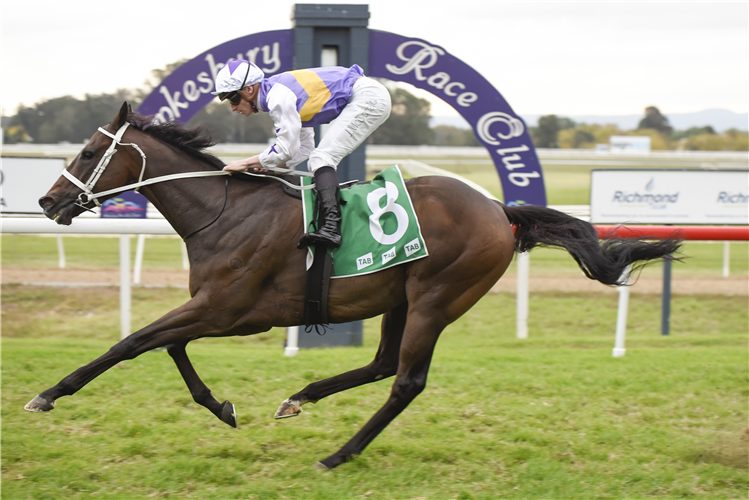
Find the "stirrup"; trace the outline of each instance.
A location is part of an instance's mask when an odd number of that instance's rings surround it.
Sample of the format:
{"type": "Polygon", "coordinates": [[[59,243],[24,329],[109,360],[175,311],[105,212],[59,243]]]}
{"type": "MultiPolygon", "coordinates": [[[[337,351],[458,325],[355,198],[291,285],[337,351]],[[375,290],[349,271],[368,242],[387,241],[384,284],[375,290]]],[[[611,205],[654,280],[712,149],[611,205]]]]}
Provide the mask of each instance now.
{"type": "Polygon", "coordinates": [[[342,242],[340,231],[333,231],[328,234],[323,233],[324,227],[322,229],[314,232],[304,234],[300,240],[297,246],[300,249],[310,246],[321,245],[328,247],[337,248],[341,246],[342,242]]]}

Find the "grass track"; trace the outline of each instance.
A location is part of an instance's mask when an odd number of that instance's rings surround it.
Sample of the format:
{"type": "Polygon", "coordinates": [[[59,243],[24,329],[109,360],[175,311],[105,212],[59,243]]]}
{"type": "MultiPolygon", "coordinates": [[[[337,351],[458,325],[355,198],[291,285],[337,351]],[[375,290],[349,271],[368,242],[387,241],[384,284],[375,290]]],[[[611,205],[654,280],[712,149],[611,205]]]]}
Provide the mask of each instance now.
{"type": "MultiPolygon", "coordinates": [[[[282,331],[245,338],[201,340],[188,349],[197,369],[219,398],[230,398],[238,407],[240,430],[229,428],[193,402],[166,352],[152,352],[113,368],[74,396],[60,399],[58,408],[49,414],[29,414],[21,408],[34,394],[105,351],[117,339],[118,322],[76,311],[75,304],[107,300],[100,289],[53,290],[22,287],[3,287],[2,494],[5,499],[90,498],[375,498],[379,499],[530,498],[746,498],[749,487],[747,476],[747,306],[745,297],[675,297],[671,337],[658,336],[658,304],[647,297],[633,295],[627,357],[611,359],[616,298],[582,294],[537,294],[531,302],[531,338],[524,342],[513,339],[514,299],[510,294],[491,294],[445,332],[437,347],[426,391],[354,461],[326,474],[311,470],[313,463],[341,447],[385,401],[391,382],[385,381],[348,391],[306,407],[300,418],[275,422],[271,415],[281,400],[310,382],[368,363],[376,350],[378,322],[365,322],[365,347],[304,351],[295,358],[282,357],[282,331]],[[37,314],[25,307],[34,292],[37,314]]],[[[169,289],[137,297],[133,309],[156,316],[181,299],[184,291],[169,289]]]]}
{"type": "MultiPolygon", "coordinates": [[[[588,294],[534,293],[531,300],[530,340],[514,340],[514,296],[507,294],[490,295],[444,333],[435,353],[427,389],[354,461],[326,474],[311,470],[312,464],[342,446],[385,401],[391,382],[384,381],[336,395],[306,408],[300,418],[275,422],[271,415],[282,400],[306,384],[368,363],[376,352],[378,320],[365,321],[364,347],[304,351],[296,358],[283,358],[281,329],[253,337],[198,341],[188,348],[197,370],[219,398],[228,398],[238,406],[240,430],[232,430],[193,402],[166,352],[152,352],[113,368],[74,396],[60,399],[58,410],[42,415],[26,413],[21,407],[38,392],[107,350],[118,339],[117,288],[62,289],[4,286],[2,301],[2,495],[3,499],[105,498],[302,499],[683,498],[747,498],[748,311],[747,297],[677,296],[672,303],[672,336],[660,337],[659,300],[632,292],[626,357],[611,359],[617,297],[588,294]]],[[[54,267],[57,263],[55,239],[2,235],[2,265],[54,267]]],[[[588,204],[589,167],[544,168],[550,204],[588,204]]],[[[117,239],[65,238],[69,267],[117,267],[117,239]]],[[[134,289],[133,328],[140,328],[187,299],[187,291],[176,289],[134,289]]],[[[674,275],[720,276],[722,244],[687,243],[688,261],[674,266],[674,275]]],[[[148,239],[144,268],[179,268],[181,263],[178,239],[148,239]]],[[[537,250],[532,253],[531,273],[580,274],[571,258],[563,252],[537,250]]],[[[493,165],[463,165],[452,169],[502,196],[493,165]]],[[[733,243],[731,273],[747,275],[749,260],[746,243],[733,243]]],[[[661,274],[656,264],[644,273],[661,274]]]]}

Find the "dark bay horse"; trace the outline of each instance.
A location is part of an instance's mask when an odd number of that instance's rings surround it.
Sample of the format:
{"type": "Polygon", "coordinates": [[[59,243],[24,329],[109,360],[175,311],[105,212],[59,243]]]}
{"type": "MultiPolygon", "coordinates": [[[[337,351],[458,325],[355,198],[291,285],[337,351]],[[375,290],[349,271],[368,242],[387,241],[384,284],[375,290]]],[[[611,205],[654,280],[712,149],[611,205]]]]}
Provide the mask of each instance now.
{"type": "MultiPolygon", "coordinates": [[[[679,241],[609,240],[601,244],[592,225],[543,206],[508,207],[487,198],[461,182],[446,177],[424,177],[406,180],[430,256],[367,276],[331,280],[328,317],[332,323],[349,322],[382,314],[381,340],[375,358],[369,365],[311,384],[282,403],[275,418],[298,415],[302,405],[360,385],[395,376],[388,401],[346,445],[320,463],[332,469],[360,452],[425,388],[430,361],[441,331],[471,308],[505,272],[516,251],[526,251],[540,245],[563,247],[573,256],[588,277],[610,285],[619,284],[626,266],[669,256],[679,248],[679,241]]],[[[186,344],[199,338],[257,334],[276,326],[302,325],[306,252],[296,248],[303,231],[301,202],[284,194],[280,183],[273,179],[251,177],[250,181],[218,176],[172,180],[143,186],[141,190],[186,242],[190,261],[190,301],[114,345],[106,354],[78,369],[25,405],[29,411],[52,411],[58,398],[71,395],[116,364],[165,345],[195,400],[228,425],[237,426],[233,404],[217,401],[195,372],[186,353],[186,344]]],[[[60,179],[39,202],[46,215],[64,225],[95,203],[93,192],[111,191],[136,182],[174,173],[218,171],[224,163],[202,150],[214,143],[199,130],[188,130],[172,123],[154,125],[134,114],[125,103],[110,124],[96,132],[60,179]],[[116,142],[119,154],[111,153],[116,142]]]]}

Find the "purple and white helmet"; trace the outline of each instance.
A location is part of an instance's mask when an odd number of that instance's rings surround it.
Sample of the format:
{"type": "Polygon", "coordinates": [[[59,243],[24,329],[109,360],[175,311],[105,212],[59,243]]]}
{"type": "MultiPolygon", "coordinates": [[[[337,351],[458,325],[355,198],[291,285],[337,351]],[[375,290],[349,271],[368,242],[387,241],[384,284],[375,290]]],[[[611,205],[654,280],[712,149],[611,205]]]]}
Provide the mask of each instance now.
{"type": "Polygon", "coordinates": [[[224,93],[238,91],[245,87],[255,84],[262,81],[264,77],[264,73],[255,64],[245,60],[240,59],[230,61],[220,69],[216,77],[215,85],[216,91],[211,94],[218,95],[224,93]]]}

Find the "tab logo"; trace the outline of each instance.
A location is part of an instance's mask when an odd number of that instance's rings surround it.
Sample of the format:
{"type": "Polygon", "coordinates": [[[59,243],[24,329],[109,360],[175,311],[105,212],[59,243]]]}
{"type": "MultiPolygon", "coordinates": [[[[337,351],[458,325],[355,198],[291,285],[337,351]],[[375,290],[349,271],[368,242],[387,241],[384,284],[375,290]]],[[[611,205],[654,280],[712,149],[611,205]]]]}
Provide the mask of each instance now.
{"type": "Polygon", "coordinates": [[[394,246],[393,248],[382,254],[382,265],[384,265],[392,260],[396,257],[396,250],[394,246]]]}
{"type": "Polygon", "coordinates": [[[418,238],[417,238],[404,245],[404,249],[407,257],[412,255],[422,249],[418,238]]]}
{"type": "Polygon", "coordinates": [[[357,270],[360,270],[367,267],[372,265],[374,263],[372,254],[371,252],[358,258],[357,259],[357,270]]]}

